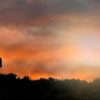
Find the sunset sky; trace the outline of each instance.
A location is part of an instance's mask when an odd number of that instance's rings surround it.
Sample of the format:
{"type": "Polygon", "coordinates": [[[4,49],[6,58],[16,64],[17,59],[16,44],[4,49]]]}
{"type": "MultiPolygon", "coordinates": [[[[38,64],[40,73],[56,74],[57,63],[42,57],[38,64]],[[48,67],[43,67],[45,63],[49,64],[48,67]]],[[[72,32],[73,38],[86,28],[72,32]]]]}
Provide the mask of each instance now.
{"type": "Polygon", "coordinates": [[[2,57],[3,61],[3,68],[0,69],[0,72],[5,73],[15,73],[19,76],[22,77],[27,75],[31,77],[32,79],[45,78],[52,77],[61,79],[69,78],[67,79],[72,78],[90,81],[98,77],[100,77],[100,0],[0,0],[0,56],[2,57]]]}

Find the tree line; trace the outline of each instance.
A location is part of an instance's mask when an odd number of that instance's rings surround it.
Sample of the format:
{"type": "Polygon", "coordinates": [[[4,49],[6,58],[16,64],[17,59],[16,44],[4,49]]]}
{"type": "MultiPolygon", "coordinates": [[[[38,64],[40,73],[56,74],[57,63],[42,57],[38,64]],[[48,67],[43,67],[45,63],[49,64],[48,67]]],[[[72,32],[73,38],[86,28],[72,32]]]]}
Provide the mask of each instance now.
{"type": "Polygon", "coordinates": [[[16,76],[16,75],[12,73],[10,74],[0,74],[0,100],[100,100],[100,79],[97,79],[92,82],[88,83],[87,81],[84,81],[72,79],[60,80],[51,78],[45,79],[42,78],[38,80],[32,80],[27,76],[21,79],[16,76]]]}

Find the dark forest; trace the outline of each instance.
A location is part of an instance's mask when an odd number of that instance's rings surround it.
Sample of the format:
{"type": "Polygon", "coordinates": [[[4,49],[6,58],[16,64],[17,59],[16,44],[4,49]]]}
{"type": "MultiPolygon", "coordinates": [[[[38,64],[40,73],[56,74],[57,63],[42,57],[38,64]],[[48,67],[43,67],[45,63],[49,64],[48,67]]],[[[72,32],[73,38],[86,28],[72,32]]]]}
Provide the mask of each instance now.
{"type": "Polygon", "coordinates": [[[26,76],[23,78],[22,79],[17,77],[18,76],[12,73],[10,74],[0,74],[0,100],[100,100],[100,79],[96,79],[92,82],[88,82],[79,80],[72,79],[60,80],[51,78],[45,79],[42,78],[38,80],[32,80],[27,76],[26,76]]]}

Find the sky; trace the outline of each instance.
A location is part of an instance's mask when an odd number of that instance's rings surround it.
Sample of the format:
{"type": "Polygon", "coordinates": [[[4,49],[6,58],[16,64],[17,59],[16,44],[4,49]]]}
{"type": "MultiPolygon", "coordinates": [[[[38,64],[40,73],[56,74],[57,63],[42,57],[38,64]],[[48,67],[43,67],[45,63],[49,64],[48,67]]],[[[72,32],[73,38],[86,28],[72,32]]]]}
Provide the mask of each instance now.
{"type": "Polygon", "coordinates": [[[35,79],[53,77],[59,79],[69,79],[73,78],[78,79],[90,81],[96,79],[94,78],[100,77],[100,1],[98,0],[0,0],[0,56],[2,57],[3,61],[3,68],[0,69],[0,72],[5,73],[14,73],[18,75],[19,77],[23,77],[28,75],[31,79],[35,79]]]}

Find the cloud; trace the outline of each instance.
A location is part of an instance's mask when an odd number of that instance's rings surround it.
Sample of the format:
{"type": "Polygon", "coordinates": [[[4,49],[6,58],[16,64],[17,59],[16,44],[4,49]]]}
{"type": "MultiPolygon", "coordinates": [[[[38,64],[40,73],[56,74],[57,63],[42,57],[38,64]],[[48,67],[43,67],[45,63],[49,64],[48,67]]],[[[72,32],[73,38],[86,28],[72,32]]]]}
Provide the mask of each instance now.
{"type": "MultiPolygon", "coordinates": [[[[87,38],[87,33],[90,33],[89,37],[96,33],[96,37],[95,35],[92,37],[96,39],[100,37],[97,35],[100,31],[99,26],[100,26],[99,19],[99,6],[100,5],[99,0],[8,0],[10,1],[4,0],[0,0],[0,51],[0,55],[4,60],[4,66],[2,70],[2,72],[8,73],[9,72],[14,72],[21,76],[28,75],[29,75],[33,78],[39,77],[47,75],[46,77],[49,76],[56,76],[56,74],[58,78],[62,74],[64,78],[68,76],[68,75],[73,78],[74,77],[80,77],[84,79],[87,75],[92,76],[95,74],[92,70],[88,75],[88,72],[91,68],[86,72],[85,72],[87,68],[82,66],[81,67],[80,61],[83,60],[81,58],[85,57],[84,51],[88,48],[87,47],[83,49],[83,44],[78,41],[83,39],[86,43],[86,38],[84,38],[83,37],[85,33],[87,38]],[[79,68],[77,68],[77,59],[79,60],[78,64],[79,68]],[[84,73],[87,73],[85,77],[84,73]],[[79,75],[81,74],[82,76],[79,75]]],[[[96,51],[98,56],[96,57],[93,56],[93,53],[90,54],[92,54],[88,60],[92,58],[96,60],[100,58],[99,52],[96,51]]],[[[88,59],[84,58],[85,60],[84,61],[88,61],[86,60],[88,59]]],[[[95,51],[91,49],[91,52],[95,51]]],[[[88,52],[87,51],[86,56],[88,58],[87,56],[88,52]]],[[[93,44],[97,44],[97,42],[93,44]]]]}
{"type": "Polygon", "coordinates": [[[15,24],[16,22],[16,24],[25,23],[23,22],[27,23],[34,18],[36,18],[40,16],[45,15],[45,11],[47,11],[44,9],[47,9],[46,5],[45,5],[41,2],[35,2],[31,4],[28,3],[27,0],[11,0],[8,2],[7,0],[6,2],[0,1],[1,2],[0,5],[1,3],[0,10],[1,14],[0,15],[0,19],[2,19],[1,22],[2,24],[6,23],[9,24],[7,23],[11,24],[15,24]]]}
{"type": "MultiPolygon", "coordinates": [[[[89,14],[93,11],[99,9],[99,4],[100,4],[98,0],[94,2],[94,0],[90,1],[92,0],[83,0],[85,1],[81,0],[82,1],[78,0],[34,0],[36,1],[32,0],[10,0],[8,1],[4,0],[0,0],[0,22],[1,22],[0,24],[7,25],[9,24],[14,25],[23,25],[21,24],[25,25],[25,24],[27,25],[32,24],[32,21],[38,19],[36,18],[40,19],[42,17],[47,16],[48,19],[48,16],[51,16],[63,14],[89,14]]],[[[43,20],[42,18],[41,20],[43,20]]],[[[48,20],[50,20],[49,18],[48,20]]]]}

